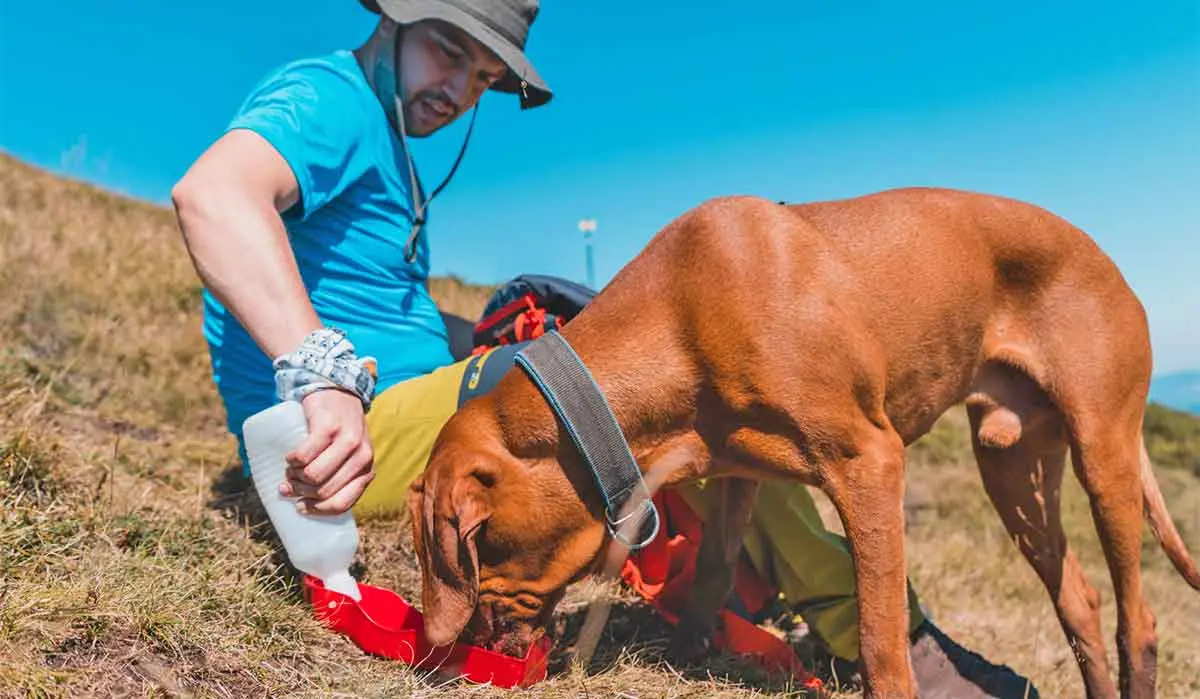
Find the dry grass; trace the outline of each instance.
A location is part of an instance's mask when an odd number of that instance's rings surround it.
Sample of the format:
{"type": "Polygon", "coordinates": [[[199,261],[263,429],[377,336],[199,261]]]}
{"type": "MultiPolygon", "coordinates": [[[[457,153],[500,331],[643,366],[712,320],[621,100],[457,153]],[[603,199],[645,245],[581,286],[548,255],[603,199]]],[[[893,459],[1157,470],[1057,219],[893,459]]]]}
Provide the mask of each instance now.
{"type": "MultiPolygon", "coordinates": [[[[0,396],[0,685],[0,697],[165,696],[223,697],[436,696],[509,696],[505,692],[412,672],[397,664],[365,657],[348,641],[325,631],[313,620],[239,476],[199,334],[198,289],[170,212],[62,181],[0,155],[0,396]]],[[[913,581],[942,626],[965,642],[1031,674],[1047,697],[1080,695],[1080,682],[1044,592],[1004,535],[963,455],[962,415],[953,414],[914,453],[909,540],[913,581]]],[[[703,667],[675,670],[663,663],[663,624],[644,608],[623,596],[592,669],[567,668],[564,654],[589,596],[614,593],[581,584],[562,607],[558,631],[564,639],[552,661],[552,678],[522,696],[730,697],[781,696],[787,692],[729,658],[715,658],[703,667]]],[[[1160,616],[1162,697],[1196,696],[1200,684],[1200,599],[1176,577],[1156,545],[1146,545],[1147,589],[1160,616]]],[[[402,522],[363,522],[363,546],[356,572],[369,581],[414,597],[416,569],[402,522]]],[[[1079,488],[1068,478],[1065,496],[1068,531],[1091,577],[1105,594],[1106,631],[1114,627],[1105,569],[1079,488]]],[[[1200,488],[1194,475],[1179,469],[1160,473],[1168,500],[1192,550],[1200,550],[1200,488]]],[[[470,317],[477,313],[490,289],[450,279],[434,281],[433,292],[445,309],[470,317]]]]}

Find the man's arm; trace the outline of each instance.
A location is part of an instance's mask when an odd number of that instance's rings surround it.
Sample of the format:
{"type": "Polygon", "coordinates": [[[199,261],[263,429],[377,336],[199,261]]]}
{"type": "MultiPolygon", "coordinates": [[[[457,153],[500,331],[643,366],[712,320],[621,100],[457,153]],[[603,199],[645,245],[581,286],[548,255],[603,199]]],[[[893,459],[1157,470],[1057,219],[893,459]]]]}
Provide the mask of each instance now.
{"type": "Polygon", "coordinates": [[[290,248],[280,214],[299,200],[299,187],[290,166],[262,136],[247,130],[232,130],[212,145],[193,165],[172,190],[172,199],[189,254],[204,285],[238,319],[268,356],[275,357],[295,349],[308,333],[322,326],[309,301],[290,248]]]}
{"type": "MultiPolygon", "coordinates": [[[[309,332],[323,327],[304,288],[280,214],[299,201],[300,193],[296,177],[285,159],[263,138],[254,132],[239,129],[228,132],[201,156],[172,190],[172,199],[185,243],[202,283],[238,319],[265,353],[272,358],[296,349],[309,332]]],[[[301,503],[315,513],[332,514],[349,510],[373,477],[371,450],[361,403],[353,394],[338,390],[320,390],[303,399],[310,436],[288,459],[292,466],[281,492],[307,498],[301,503]]]]}

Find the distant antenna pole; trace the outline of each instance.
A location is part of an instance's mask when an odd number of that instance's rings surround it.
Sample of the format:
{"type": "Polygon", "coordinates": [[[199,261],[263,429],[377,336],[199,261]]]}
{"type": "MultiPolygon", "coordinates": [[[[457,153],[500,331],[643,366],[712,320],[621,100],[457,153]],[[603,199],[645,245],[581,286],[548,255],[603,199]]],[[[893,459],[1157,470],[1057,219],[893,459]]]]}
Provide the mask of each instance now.
{"type": "Polygon", "coordinates": [[[586,267],[587,285],[592,289],[596,289],[594,274],[592,235],[597,230],[597,224],[596,219],[583,219],[578,222],[578,227],[584,236],[585,245],[586,267]]]}

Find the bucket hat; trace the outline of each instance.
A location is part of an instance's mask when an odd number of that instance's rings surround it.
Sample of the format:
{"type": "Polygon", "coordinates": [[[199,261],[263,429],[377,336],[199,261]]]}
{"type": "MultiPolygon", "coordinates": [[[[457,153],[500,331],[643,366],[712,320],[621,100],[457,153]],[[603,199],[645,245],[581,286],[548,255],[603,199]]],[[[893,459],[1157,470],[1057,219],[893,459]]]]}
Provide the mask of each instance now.
{"type": "Polygon", "coordinates": [[[375,14],[381,13],[402,25],[430,19],[443,21],[455,25],[492,51],[509,68],[504,77],[494,83],[490,89],[518,96],[522,110],[543,105],[551,99],[552,93],[525,54],[525,47],[529,30],[539,11],[539,0],[360,0],[361,5],[375,14]]]}

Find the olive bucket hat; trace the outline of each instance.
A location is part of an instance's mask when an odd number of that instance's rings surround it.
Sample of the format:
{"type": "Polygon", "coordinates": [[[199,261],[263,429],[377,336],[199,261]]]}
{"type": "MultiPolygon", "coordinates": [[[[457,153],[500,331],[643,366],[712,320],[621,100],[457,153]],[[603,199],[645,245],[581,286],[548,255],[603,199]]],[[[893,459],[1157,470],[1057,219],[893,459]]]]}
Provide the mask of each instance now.
{"type": "Polygon", "coordinates": [[[518,95],[523,110],[543,105],[551,99],[552,93],[524,53],[528,32],[539,11],[539,0],[358,0],[366,9],[377,14],[381,12],[397,23],[403,25],[425,20],[441,20],[459,27],[493,52],[509,69],[505,76],[492,85],[493,90],[518,95]]]}

